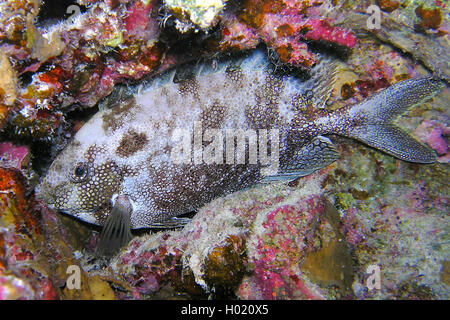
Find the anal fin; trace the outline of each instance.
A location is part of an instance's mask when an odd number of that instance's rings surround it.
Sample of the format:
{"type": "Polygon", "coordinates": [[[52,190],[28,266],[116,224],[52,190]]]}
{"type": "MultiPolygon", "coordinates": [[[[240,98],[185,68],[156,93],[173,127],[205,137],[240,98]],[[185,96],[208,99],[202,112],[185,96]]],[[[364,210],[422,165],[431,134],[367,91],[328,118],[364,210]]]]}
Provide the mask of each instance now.
{"type": "Polygon", "coordinates": [[[169,219],[161,222],[155,222],[153,223],[148,227],[153,228],[162,228],[160,229],[169,228],[179,228],[183,227],[192,220],[191,218],[187,218],[181,217],[182,218],[177,217],[173,217],[169,219]]]}
{"type": "Polygon", "coordinates": [[[126,196],[118,196],[112,209],[104,224],[97,247],[97,255],[101,256],[110,257],[118,253],[121,248],[129,242],[132,238],[130,223],[130,219],[132,211],[132,207],[131,204],[126,196]]]}
{"type": "Polygon", "coordinates": [[[299,177],[308,175],[319,169],[323,168],[339,159],[340,155],[333,144],[331,140],[323,136],[317,136],[308,144],[303,147],[288,161],[280,167],[280,173],[276,175],[264,177],[261,182],[266,183],[276,181],[293,180],[299,177]]]}

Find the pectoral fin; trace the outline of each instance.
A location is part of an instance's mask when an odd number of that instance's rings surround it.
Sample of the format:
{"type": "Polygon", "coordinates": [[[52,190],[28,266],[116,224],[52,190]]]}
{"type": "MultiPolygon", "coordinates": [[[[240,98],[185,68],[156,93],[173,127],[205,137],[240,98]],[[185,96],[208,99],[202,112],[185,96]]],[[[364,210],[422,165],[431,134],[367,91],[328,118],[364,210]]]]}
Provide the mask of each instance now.
{"type": "Polygon", "coordinates": [[[280,174],[272,176],[267,176],[263,178],[262,183],[266,183],[276,181],[289,180],[287,181],[293,180],[299,177],[308,175],[317,170],[323,168],[337,160],[340,156],[331,140],[323,136],[317,136],[309,143],[295,153],[294,155],[287,163],[280,167],[280,174]]]}
{"type": "Polygon", "coordinates": [[[132,207],[131,204],[126,196],[118,196],[110,213],[104,224],[103,228],[100,235],[100,239],[97,248],[97,255],[108,257],[115,255],[125,245],[132,239],[130,224],[130,219],[132,211],[132,207]]]}

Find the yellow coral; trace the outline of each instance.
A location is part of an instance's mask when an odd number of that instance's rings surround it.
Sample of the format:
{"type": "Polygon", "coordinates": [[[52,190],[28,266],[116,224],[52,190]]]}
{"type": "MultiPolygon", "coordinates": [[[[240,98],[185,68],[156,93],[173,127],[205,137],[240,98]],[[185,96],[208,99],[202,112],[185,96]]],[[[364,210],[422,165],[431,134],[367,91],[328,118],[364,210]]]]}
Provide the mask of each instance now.
{"type": "Polygon", "coordinates": [[[177,27],[181,32],[188,30],[191,23],[200,28],[206,29],[214,25],[218,19],[217,17],[225,6],[225,0],[196,0],[192,1],[182,0],[164,0],[167,7],[176,17],[178,19],[177,23],[177,27]]]}
{"type": "Polygon", "coordinates": [[[8,58],[4,53],[0,51],[0,90],[4,95],[4,102],[8,105],[12,105],[17,96],[17,90],[16,92],[17,84],[17,78],[16,74],[12,68],[8,58]]]}

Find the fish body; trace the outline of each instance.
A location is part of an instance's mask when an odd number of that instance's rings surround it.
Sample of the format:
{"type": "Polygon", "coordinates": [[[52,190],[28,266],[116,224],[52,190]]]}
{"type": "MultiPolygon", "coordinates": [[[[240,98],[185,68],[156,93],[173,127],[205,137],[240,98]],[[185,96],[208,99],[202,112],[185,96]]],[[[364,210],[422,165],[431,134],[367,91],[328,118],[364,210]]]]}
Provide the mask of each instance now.
{"type": "Polygon", "coordinates": [[[323,108],[329,94],[333,68],[321,65],[313,69],[308,80],[275,72],[262,51],[254,51],[246,57],[216,64],[205,63],[193,68],[193,73],[169,72],[143,85],[125,89],[110,97],[105,108],[92,117],[76,134],[69,146],[56,158],[35,192],[51,207],[96,225],[108,225],[108,217],[115,221],[121,237],[129,239],[129,229],[170,225],[176,216],[197,209],[215,198],[253,185],[259,182],[294,178],[308,174],[337,160],[340,156],[327,135],[340,135],[356,139],[406,161],[429,163],[435,161],[434,151],[410,137],[390,122],[410,106],[420,103],[436,94],[442,86],[441,81],[430,78],[411,79],[396,84],[358,104],[331,111],[323,108]],[[247,138],[239,150],[239,138],[228,138],[228,134],[244,134],[247,138]],[[308,98],[308,92],[313,92],[313,98],[308,98]]]}

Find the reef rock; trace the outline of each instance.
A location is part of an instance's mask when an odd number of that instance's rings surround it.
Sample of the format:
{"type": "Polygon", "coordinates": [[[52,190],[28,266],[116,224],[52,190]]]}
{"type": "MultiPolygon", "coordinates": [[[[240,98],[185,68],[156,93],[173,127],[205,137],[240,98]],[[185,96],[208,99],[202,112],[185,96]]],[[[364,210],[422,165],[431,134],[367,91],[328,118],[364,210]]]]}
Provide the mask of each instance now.
{"type": "Polygon", "coordinates": [[[164,286],[170,285],[177,291],[188,294],[196,290],[208,294],[214,293],[218,297],[239,297],[243,299],[321,298],[343,296],[351,283],[352,269],[349,250],[336,249],[344,256],[345,264],[336,264],[329,267],[333,270],[324,270],[325,277],[324,286],[320,286],[309,279],[308,274],[302,271],[302,264],[308,259],[310,273],[314,273],[314,264],[323,264],[329,257],[308,258],[308,255],[321,250],[322,246],[318,237],[326,237],[327,255],[334,255],[336,250],[333,246],[331,238],[342,241],[335,223],[328,223],[325,213],[326,201],[321,195],[319,175],[313,175],[305,181],[303,187],[287,188],[273,185],[240,192],[214,201],[200,210],[183,230],[160,232],[135,238],[130,244],[111,264],[115,276],[123,278],[143,294],[154,294],[164,286]],[[191,279],[185,282],[182,277],[183,273],[190,275],[191,279]],[[337,286],[341,290],[331,290],[328,286],[337,286]],[[192,277],[197,285],[193,286],[192,277]]]}

